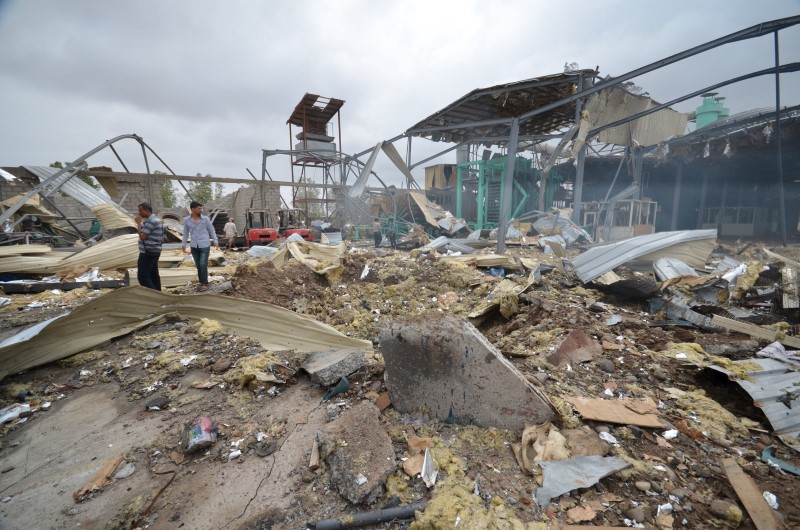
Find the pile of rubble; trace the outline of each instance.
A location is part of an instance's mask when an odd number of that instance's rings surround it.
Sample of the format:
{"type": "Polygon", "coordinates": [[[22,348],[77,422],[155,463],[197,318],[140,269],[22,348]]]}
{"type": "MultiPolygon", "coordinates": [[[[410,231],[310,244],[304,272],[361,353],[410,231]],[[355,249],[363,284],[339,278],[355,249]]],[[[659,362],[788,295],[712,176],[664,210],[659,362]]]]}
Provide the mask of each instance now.
{"type": "Polygon", "coordinates": [[[263,259],[232,252],[210,294],[197,295],[183,285],[164,295],[139,288],[12,295],[2,310],[6,341],[0,344],[3,409],[1,521],[11,527],[29,524],[33,505],[41,524],[113,527],[344,528],[357,525],[414,529],[607,527],[674,528],[786,528],[800,525],[798,461],[800,414],[792,406],[800,390],[794,330],[798,319],[795,249],[775,253],[757,246],[719,246],[714,235],[683,232],[601,246],[547,236],[527,238],[501,256],[461,241],[472,253],[438,242],[408,252],[295,242],[263,259]],[[22,337],[13,326],[41,321],[38,330],[22,337]],[[66,308],[72,312],[53,321],[45,321],[66,308]]]}

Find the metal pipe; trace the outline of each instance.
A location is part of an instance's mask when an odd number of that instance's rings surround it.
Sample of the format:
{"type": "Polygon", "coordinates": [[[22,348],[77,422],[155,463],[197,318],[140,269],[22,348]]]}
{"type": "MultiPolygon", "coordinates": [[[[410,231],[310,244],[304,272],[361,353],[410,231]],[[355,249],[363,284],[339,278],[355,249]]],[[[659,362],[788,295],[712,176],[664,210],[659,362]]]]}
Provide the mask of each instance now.
{"type": "Polygon", "coordinates": [[[334,519],[329,519],[308,523],[308,526],[316,530],[336,530],[381,523],[399,519],[409,519],[414,517],[416,511],[423,511],[426,506],[426,502],[392,508],[368,512],[364,512],[334,519]]]}
{"type": "Polygon", "coordinates": [[[498,236],[497,253],[502,254],[506,251],[505,239],[511,208],[513,189],[514,175],[519,127],[519,119],[515,117],[511,122],[511,127],[503,186],[503,192],[498,231],[498,236]]]}
{"type": "Polygon", "coordinates": [[[775,79],[776,101],[776,124],[775,128],[777,147],[779,202],[780,227],[782,244],[785,248],[787,245],[786,221],[785,202],[785,196],[783,172],[781,136],[780,103],[780,74],[779,41],[778,33],[777,29],[774,33],[775,61],[775,79]]]}

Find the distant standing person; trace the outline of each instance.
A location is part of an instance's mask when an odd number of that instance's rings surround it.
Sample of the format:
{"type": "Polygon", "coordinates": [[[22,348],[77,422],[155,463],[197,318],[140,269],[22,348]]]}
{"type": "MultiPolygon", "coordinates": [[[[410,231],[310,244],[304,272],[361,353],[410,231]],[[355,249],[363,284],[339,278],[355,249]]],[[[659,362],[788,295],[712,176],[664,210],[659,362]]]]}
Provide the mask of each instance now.
{"type": "Polygon", "coordinates": [[[233,249],[235,244],[235,241],[237,233],[237,229],[235,224],[233,220],[231,219],[224,225],[223,230],[224,235],[227,239],[227,248],[229,251],[233,249]]]}
{"type": "Polygon", "coordinates": [[[162,248],[163,234],[163,223],[153,212],[152,207],[147,201],[138,205],[138,214],[134,218],[137,225],[139,253],[137,267],[137,278],[140,285],[144,287],[160,291],[161,285],[158,264],[162,248]]]}
{"type": "Polygon", "coordinates": [[[375,248],[378,248],[382,240],[381,229],[381,224],[377,216],[372,224],[375,246],[375,248]]]}
{"type": "Polygon", "coordinates": [[[393,219],[390,219],[387,225],[387,234],[391,248],[396,250],[396,225],[393,219]]]}
{"type": "Polygon", "coordinates": [[[191,235],[190,247],[192,256],[198,272],[198,277],[200,284],[198,291],[208,291],[208,261],[212,243],[215,248],[219,249],[219,243],[212,223],[209,217],[203,215],[203,204],[193,200],[190,204],[191,214],[184,218],[182,245],[183,252],[187,254],[187,241],[191,235]]]}

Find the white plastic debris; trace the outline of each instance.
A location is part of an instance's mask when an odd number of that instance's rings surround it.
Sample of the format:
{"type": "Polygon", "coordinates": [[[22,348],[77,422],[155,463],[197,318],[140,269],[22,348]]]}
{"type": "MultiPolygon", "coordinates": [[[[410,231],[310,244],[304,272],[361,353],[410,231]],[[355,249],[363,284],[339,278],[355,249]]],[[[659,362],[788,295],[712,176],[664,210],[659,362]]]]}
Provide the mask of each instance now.
{"type": "Polygon", "coordinates": [[[368,481],[367,477],[362,474],[360,474],[357,478],[356,482],[357,482],[358,485],[362,485],[366,483],[368,481]]]}
{"type": "Polygon", "coordinates": [[[429,489],[435,485],[438,473],[438,466],[434,459],[432,454],[428,448],[426,448],[424,456],[421,475],[424,482],[429,489]]]}
{"type": "Polygon", "coordinates": [[[670,503],[666,503],[658,506],[657,515],[666,514],[671,514],[674,510],[673,505],[670,503]]]}
{"type": "Polygon", "coordinates": [[[12,302],[12,298],[0,297],[0,307],[2,307],[6,305],[10,305],[12,302]]]}
{"type": "Polygon", "coordinates": [[[618,445],[618,440],[611,434],[607,432],[600,432],[599,434],[599,438],[604,441],[615,446],[618,445]]]}
{"type": "Polygon", "coordinates": [[[667,440],[671,440],[675,439],[678,435],[678,430],[676,429],[669,429],[671,430],[663,431],[662,436],[667,440]]]}
{"type": "Polygon", "coordinates": [[[0,410],[0,424],[8,422],[18,418],[21,413],[30,411],[30,406],[27,404],[13,404],[0,410]]]}
{"type": "Polygon", "coordinates": [[[366,278],[370,271],[371,270],[368,264],[365,264],[364,268],[361,274],[360,279],[362,280],[366,278]]]}
{"type": "Polygon", "coordinates": [[[193,360],[197,358],[197,356],[195,355],[191,355],[180,360],[181,365],[186,366],[188,366],[193,360]]]}
{"type": "Polygon", "coordinates": [[[677,359],[687,359],[687,355],[684,353],[679,353],[675,355],[676,360],[677,359]]]}
{"type": "Polygon", "coordinates": [[[84,370],[80,370],[79,375],[82,377],[87,377],[93,375],[94,372],[90,370],[82,369],[84,370]]]}
{"type": "Polygon", "coordinates": [[[614,396],[614,392],[613,391],[609,389],[605,389],[604,394],[607,396],[612,397],[614,396]]]}
{"type": "Polygon", "coordinates": [[[31,308],[40,308],[45,306],[46,304],[43,302],[31,302],[31,303],[26,306],[26,307],[31,308]]]}
{"type": "Polygon", "coordinates": [[[229,461],[239,457],[243,453],[239,450],[234,450],[228,455],[228,459],[229,461]]]}
{"type": "Polygon", "coordinates": [[[763,492],[763,496],[768,505],[774,510],[778,510],[779,506],[777,496],[769,491],[763,492]]]}

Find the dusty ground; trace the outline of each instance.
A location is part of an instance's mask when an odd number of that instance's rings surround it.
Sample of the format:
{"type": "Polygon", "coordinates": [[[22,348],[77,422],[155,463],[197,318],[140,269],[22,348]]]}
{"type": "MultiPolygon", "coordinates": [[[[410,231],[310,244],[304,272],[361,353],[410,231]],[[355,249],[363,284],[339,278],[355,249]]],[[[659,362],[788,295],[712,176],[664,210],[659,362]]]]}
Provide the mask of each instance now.
{"type": "MultiPolygon", "coordinates": [[[[388,491],[371,506],[353,506],[333,491],[324,465],[314,473],[307,466],[315,433],[346,407],[384,391],[380,356],[350,378],[352,388],[331,406],[319,404],[325,390],[297,371],[304,357],[290,352],[265,352],[256,342],[221,332],[206,334],[200,327],[177,321],[140,331],[96,350],[5,379],[1,388],[4,405],[26,393],[28,404],[53,403],[20,423],[4,425],[0,461],[0,496],[10,498],[0,505],[0,527],[5,528],[303,528],[306,522],[381,507],[397,496],[403,504],[442,497],[455,508],[492,513],[496,527],[533,522],[570,522],[570,508],[589,507],[592,517],[582,524],[625,526],[625,519],[641,518],[647,528],[666,528],[667,520],[655,518],[658,506],[670,501],[676,508],[671,520],[674,528],[727,528],[736,526],[708,509],[715,498],[739,503],[719,464],[722,457],[734,457],[762,490],[776,494],[786,527],[800,527],[800,477],[775,471],[757,458],[766,444],[777,447],[777,456],[798,466],[798,456],[769,434],[769,425],[745,395],[674,356],[679,351],[708,362],[710,353],[734,358],[748,358],[763,345],[744,336],[649,326],[645,303],[618,299],[584,287],[555,271],[521,298],[516,312],[509,320],[495,313],[478,325],[481,332],[556,403],[566,428],[584,426],[613,434],[620,444],[609,451],[633,463],[633,468],[540,507],[530,500],[537,480],[521,471],[508,446],[521,438],[519,432],[444,424],[423,414],[403,415],[388,407],[380,419],[394,445],[399,469],[410,435],[432,438],[438,451],[449,451],[456,463],[432,490],[398,470],[387,482],[388,491]],[[583,422],[562,399],[567,396],[602,397],[608,387],[618,396],[651,397],[663,404],[661,415],[673,424],[686,421],[686,431],[665,445],[657,430],[583,422]],[[543,361],[566,334],[577,327],[605,342],[606,348],[589,363],[555,368],[543,361]],[[201,414],[213,418],[222,434],[211,450],[190,456],[180,453],[186,424],[201,414]],[[114,480],[78,504],[72,496],[107,459],[120,455],[136,468],[131,476],[114,480]],[[274,385],[253,379],[245,367],[254,358],[287,383],[274,385]],[[466,508],[458,486],[479,492],[480,505],[466,508]],[[170,399],[160,410],[146,410],[144,403],[158,396],[170,399]],[[603,313],[587,310],[592,299],[609,304],[603,313]],[[192,382],[219,382],[212,389],[193,388],[192,382]],[[618,325],[605,324],[612,313],[623,317],[618,325]],[[186,366],[179,362],[192,354],[198,356],[186,366]],[[695,429],[708,434],[694,439],[695,429]]],[[[380,327],[398,315],[468,314],[498,282],[480,270],[398,252],[368,251],[348,253],[342,273],[326,278],[296,264],[278,271],[268,262],[238,268],[230,295],[273,303],[326,322],[344,333],[378,343],[380,327]]],[[[18,295],[11,306],[1,307],[5,334],[74,306],[95,294],[84,291],[63,294],[18,295]],[[43,308],[27,308],[34,300],[48,303],[43,308]]],[[[454,528],[454,521],[443,514],[436,520],[420,518],[415,528],[454,528]]],[[[537,249],[511,248],[510,252],[542,258],[537,249]]],[[[755,528],[745,512],[740,528],[755,528]]],[[[406,528],[408,521],[378,527],[406,528]]]]}

